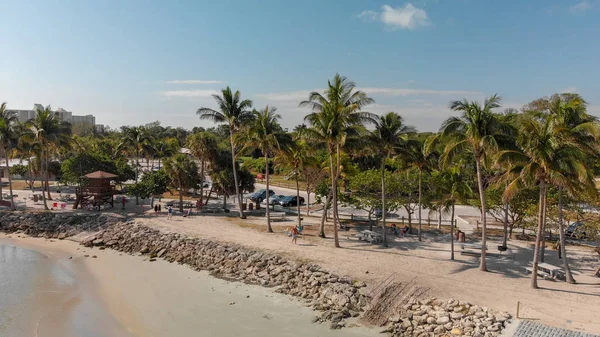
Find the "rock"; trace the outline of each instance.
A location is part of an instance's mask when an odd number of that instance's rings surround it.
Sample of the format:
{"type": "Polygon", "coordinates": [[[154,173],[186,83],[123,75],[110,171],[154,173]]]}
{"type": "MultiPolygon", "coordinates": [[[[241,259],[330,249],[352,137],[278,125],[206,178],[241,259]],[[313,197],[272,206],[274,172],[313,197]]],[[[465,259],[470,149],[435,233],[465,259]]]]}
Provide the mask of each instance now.
{"type": "Polygon", "coordinates": [[[85,259],[86,258],[90,256],[87,254],[84,255],[85,259]]]}
{"type": "Polygon", "coordinates": [[[451,335],[462,335],[463,332],[458,328],[454,328],[450,331],[451,335]]]}
{"type": "Polygon", "coordinates": [[[93,255],[92,258],[97,258],[97,256],[95,255],[93,255]]]}
{"type": "Polygon", "coordinates": [[[450,319],[451,318],[447,317],[443,316],[445,317],[440,317],[436,320],[436,324],[441,325],[445,325],[443,324],[449,323],[450,319]]]}
{"type": "Polygon", "coordinates": [[[459,320],[463,318],[465,316],[461,313],[454,312],[450,313],[450,318],[454,320],[459,320]]]}
{"type": "Polygon", "coordinates": [[[150,258],[149,261],[152,262],[156,261],[156,258],[150,258]]]}
{"type": "Polygon", "coordinates": [[[446,332],[446,330],[443,326],[439,325],[441,326],[437,326],[434,330],[434,334],[436,334],[436,336],[440,336],[446,332]]]}
{"type": "Polygon", "coordinates": [[[427,317],[427,321],[426,319],[427,324],[432,324],[436,323],[436,318],[435,318],[431,316],[427,317]]]}

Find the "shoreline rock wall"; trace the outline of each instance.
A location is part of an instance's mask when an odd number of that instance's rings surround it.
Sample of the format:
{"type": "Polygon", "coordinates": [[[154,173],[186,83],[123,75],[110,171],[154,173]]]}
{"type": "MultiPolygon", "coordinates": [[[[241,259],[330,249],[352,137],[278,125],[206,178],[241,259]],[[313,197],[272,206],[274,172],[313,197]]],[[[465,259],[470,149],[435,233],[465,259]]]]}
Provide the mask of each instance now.
{"type": "MultiPolygon", "coordinates": [[[[214,277],[271,287],[277,292],[297,297],[322,314],[314,318],[313,322],[329,322],[331,329],[345,327],[345,318],[357,317],[370,308],[372,298],[363,282],[335,275],[316,265],[304,263],[242,246],[205,239],[193,238],[177,233],[167,233],[138,224],[134,221],[102,214],[51,213],[47,212],[0,212],[0,231],[8,233],[20,232],[33,237],[64,239],[85,232],[93,233],[80,242],[86,247],[108,248],[131,254],[148,255],[151,261],[158,258],[187,265],[195,270],[208,270],[214,277]]],[[[446,335],[481,336],[498,336],[511,316],[455,300],[444,301],[433,299],[421,300],[411,299],[389,317],[386,317],[387,325],[384,331],[394,336],[442,336],[446,335]]]]}

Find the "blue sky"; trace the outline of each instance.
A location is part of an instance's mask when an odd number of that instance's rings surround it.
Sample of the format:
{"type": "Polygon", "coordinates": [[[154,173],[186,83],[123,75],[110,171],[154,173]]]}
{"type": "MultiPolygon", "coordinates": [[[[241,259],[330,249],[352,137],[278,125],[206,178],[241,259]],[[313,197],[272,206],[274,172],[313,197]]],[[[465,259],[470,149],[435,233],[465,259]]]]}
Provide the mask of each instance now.
{"type": "Polygon", "coordinates": [[[336,72],[347,76],[377,101],[366,110],[378,113],[395,111],[423,131],[436,131],[441,121],[453,113],[446,108],[450,100],[466,98],[477,100],[497,92],[504,98],[504,107],[518,107],[536,98],[564,91],[576,91],[589,101],[591,112],[600,116],[600,68],[598,64],[600,52],[600,0],[545,0],[531,1],[509,0],[417,0],[413,1],[321,0],[290,1],[284,0],[156,1],[89,1],[79,0],[11,1],[1,0],[0,5],[0,99],[14,109],[30,109],[35,102],[64,108],[76,114],[95,114],[97,122],[112,126],[141,124],[159,120],[165,125],[190,127],[211,125],[198,119],[194,112],[201,106],[215,107],[211,94],[228,85],[239,90],[259,108],[269,104],[277,107],[285,128],[300,124],[307,111],[296,106],[312,90],[323,88],[336,72]]]}

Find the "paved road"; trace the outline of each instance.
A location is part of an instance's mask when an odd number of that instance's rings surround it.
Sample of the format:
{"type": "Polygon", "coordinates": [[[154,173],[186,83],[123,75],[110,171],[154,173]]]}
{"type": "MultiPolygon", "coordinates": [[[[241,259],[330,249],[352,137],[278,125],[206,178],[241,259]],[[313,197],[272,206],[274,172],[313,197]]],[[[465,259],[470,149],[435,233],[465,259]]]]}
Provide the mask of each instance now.
{"type": "Polygon", "coordinates": [[[504,337],[572,337],[600,337],[600,336],[591,334],[584,333],[577,331],[558,328],[548,326],[527,320],[521,320],[514,323],[517,326],[508,327],[506,331],[501,335],[504,337]]]}

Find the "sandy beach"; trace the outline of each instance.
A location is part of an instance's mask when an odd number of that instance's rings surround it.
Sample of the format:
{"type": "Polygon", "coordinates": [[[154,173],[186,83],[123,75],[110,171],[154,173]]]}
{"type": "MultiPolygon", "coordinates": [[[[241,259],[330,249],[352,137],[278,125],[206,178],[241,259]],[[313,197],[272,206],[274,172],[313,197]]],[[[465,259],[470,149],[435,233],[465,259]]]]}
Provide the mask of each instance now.
{"type": "MultiPolygon", "coordinates": [[[[129,255],[110,250],[87,249],[75,242],[2,235],[3,242],[42,252],[52,257],[72,257],[79,269],[78,275],[88,278],[83,283],[93,286],[95,292],[117,322],[126,332],[126,336],[229,336],[240,334],[247,336],[297,336],[301,335],[320,336],[378,336],[377,331],[361,327],[356,327],[339,330],[330,330],[326,324],[312,324],[311,320],[316,315],[313,311],[294,298],[274,292],[270,289],[217,279],[210,276],[205,272],[197,272],[183,266],[162,261],[149,262],[146,257],[129,255]]],[[[107,331],[97,336],[119,336],[113,331],[107,331]]]]}

